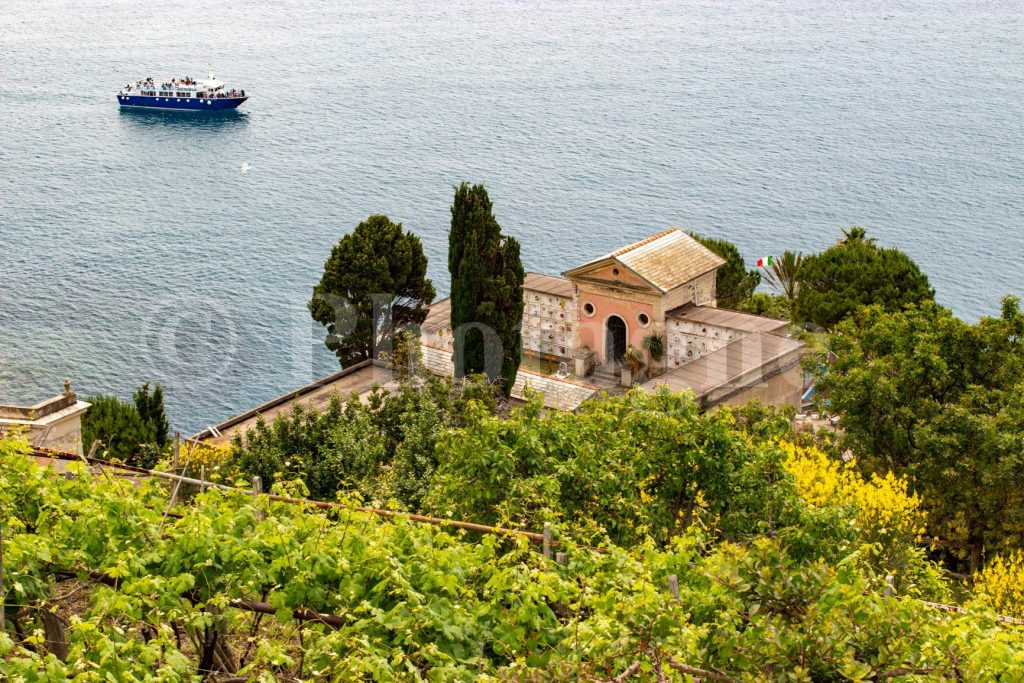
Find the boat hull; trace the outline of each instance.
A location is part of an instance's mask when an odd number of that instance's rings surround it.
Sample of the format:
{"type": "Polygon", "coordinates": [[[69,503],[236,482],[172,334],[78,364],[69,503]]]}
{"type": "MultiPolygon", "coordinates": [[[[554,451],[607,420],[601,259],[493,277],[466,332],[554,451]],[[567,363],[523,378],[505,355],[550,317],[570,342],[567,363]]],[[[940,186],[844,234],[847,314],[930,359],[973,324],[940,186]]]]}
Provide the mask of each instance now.
{"type": "Polygon", "coordinates": [[[235,109],[248,99],[248,97],[220,98],[205,99],[145,96],[135,95],[124,95],[118,94],[117,98],[119,105],[124,108],[156,109],[165,110],[200,111],[210,111],[235,109]]]}

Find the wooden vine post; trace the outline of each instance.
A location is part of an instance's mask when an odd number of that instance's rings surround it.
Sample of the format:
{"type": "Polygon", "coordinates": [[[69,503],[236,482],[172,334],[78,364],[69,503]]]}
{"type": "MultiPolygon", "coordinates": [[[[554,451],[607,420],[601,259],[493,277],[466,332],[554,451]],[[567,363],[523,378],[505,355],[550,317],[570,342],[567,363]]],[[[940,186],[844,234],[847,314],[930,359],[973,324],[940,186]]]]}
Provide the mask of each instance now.
{"type": "MultiPolygon", "coordinates": [[[[252,494],[257,506],[259,497],[263,492],[261,477],[255,475],[252,479],[252,494]]],[[[255,515],[258,521],[262,521],[265,519],[265,515],[263,511],[257,507],[255,515]]]]}
{"type": "Polygon", "coordinates": [[[550,559],[552,555],[552,532],[549,523],[545,522],[543,530],[543,554],[546,558],[550,559]]]}
{"type": "Polygon", "coordinates": [[[46,650],[62,661],[67,659],[69,646],[66,635],[67,620],[49,609],[44,609],[39,613],[43,626],[45,642],[44,646],[46,650]]]}

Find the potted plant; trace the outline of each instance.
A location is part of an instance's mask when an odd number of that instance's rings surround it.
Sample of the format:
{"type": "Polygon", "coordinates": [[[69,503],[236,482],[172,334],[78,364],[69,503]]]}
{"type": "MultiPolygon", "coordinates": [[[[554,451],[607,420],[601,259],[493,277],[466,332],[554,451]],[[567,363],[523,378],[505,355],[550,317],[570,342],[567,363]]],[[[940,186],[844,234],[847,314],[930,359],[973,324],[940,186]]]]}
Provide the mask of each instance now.
{"type": "Polygon", "coordinates": [[[655,333],[644,337],[643,344],[649,355],[652,366],[649,371],[650,372],[656,369],[654,366],[659,366],[665,355],[665,337],[661,334],[655,333]]]}

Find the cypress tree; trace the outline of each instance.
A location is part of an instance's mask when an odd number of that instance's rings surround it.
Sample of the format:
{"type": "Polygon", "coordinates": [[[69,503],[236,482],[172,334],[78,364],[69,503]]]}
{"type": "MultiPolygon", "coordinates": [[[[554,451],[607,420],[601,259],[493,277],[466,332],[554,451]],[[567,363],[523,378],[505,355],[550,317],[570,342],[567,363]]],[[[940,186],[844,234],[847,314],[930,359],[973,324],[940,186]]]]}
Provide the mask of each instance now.
{"type": "Polygon", "coordinates": [[[170,426],[164,405],[162,385],[156,384],[151,394],[148,382],[143,385],[132,395],[136,409],[143,420],[153,424],[155,431],[155,445],[162,450],[168,441],[170,426]]]}
{"type": "Polygon", "coordinates": [[[525,275],[520,256],[520,246],[514,238],[502,235],[500,227],[493,214],[492,205],[484,186],[463,183],[456,189],[451,211],[452,216],[449,237],[449,271],[451,275],[451,323],[456,336],[453,357],[456,377],[485,372],[490,381],[499,383],[506,396],[511,392],[521,358],[521,323],[524,305],[522,286],[525,275]]]}

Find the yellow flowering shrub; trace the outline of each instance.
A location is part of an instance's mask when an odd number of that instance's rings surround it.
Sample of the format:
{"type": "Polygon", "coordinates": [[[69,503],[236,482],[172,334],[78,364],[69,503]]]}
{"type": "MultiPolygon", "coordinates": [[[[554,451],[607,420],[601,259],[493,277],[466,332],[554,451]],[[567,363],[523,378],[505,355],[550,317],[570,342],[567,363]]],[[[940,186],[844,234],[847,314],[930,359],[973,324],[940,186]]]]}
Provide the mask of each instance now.
{"type": "Polygon", "coordinates": [[[794,477],[798,493],[805,501],[814,506],[821,507],[836,503],[842,488],[841,466],[828,458],[826,454],[816,448],[807,448],[788,442],[781,442],[780,446],[786,456],[786,468],[794,477]]]}
{"type": "Polygon", "coordinates": [[[237,468],[232,461],[230,447],[199,443],[190,452],[183,449],[180,464],[184,465],[185,458],[188,458],[188,468],[189,476],[198,477],[205,467],[205,477],[211,481],[221,481],[233,479],[238,473],[237,468]]]}
{"type": "Polygon", "coordinates": [[[874,543],[879,542],[886,546],[895,543],[908,544],[916,542],[925,531],[926,513],[922,510],[920,497],[909,492],[906,479],[887,473],[884,477],[874,474],[867,480],[857,472],[853,462],[841,463],[830,457],[818,448],[801,446],[783,441],[780,446],[786,454],[786,468],[794,477],[799,495],[810,504],[817,507],[832,505],[851,505],[855,510],[855,522],[865,541],[874,543]]]}
{"type": "Polygon", "coordinates": [[[985,568],[974,576],[975,592],[988,598],[993,608],[999,613],[1024,619],[1024,551],[1017,550],[1007,555],[999,555],[987,563],[985,568]]]}

